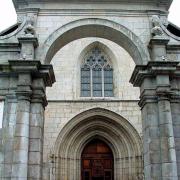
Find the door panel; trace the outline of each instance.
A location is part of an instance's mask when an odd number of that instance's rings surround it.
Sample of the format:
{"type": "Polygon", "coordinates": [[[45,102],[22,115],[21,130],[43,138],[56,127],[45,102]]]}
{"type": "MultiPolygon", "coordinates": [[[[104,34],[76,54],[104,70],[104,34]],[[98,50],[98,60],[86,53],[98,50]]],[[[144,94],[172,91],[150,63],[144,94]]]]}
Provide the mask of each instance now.
{"type": "Polygon", "coordinates": [[[90,170],[86,170],[84,171],[83,172],[83,176],[84,178],[82,179],[87,180],[91,180],[91,174],[90,170]]]}
{"type": "Polygon", "coordinates": [[[82,156],[82,178],[80,179],[85,180],[113,180],[113,171],[114,173],[113,166],[113,155],[111,150],[108,146],[107,144],[100,140],[98,140],[96,139],[87,144],[83,151],[82,156]]]}

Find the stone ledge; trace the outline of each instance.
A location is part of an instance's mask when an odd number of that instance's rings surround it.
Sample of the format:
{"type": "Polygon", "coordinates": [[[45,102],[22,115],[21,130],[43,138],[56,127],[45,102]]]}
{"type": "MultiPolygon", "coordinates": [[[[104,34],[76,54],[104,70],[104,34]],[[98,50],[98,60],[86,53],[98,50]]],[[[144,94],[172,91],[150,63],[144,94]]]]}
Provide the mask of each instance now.
{"type": "Polygon", "coordinates": [[[136,66],[130,79],[130,81],[134,86],[135,87],[140,87],[143,80],[147,77],[152,77],[158,75],[165,75],[167,74],[175,76],[179,76],[180,74],[180,67],[178,66],[179,62],[180,61],[151,61],[146,65],[138,65],[136,66]]]}
{"type": "Polygon", "coordinates": [[[8,60],[9,64],[0,64],[0,76],[7,77],[9,77],[14,76],[12,77],[17,77],[19,73],[31,73],[32,77],[39,78],[43,78],[44,81],[46,86],[52,86],[52,85],[55,81],[55,77],[52,65],[42,65],[40,61],[22,60],[8,60]]]}

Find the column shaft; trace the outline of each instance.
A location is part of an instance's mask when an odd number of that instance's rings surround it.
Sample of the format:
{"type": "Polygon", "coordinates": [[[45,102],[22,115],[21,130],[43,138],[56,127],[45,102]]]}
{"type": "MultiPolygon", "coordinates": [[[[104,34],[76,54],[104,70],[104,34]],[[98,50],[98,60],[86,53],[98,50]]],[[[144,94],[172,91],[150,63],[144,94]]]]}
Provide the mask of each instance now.
{"type": "Polygon", "coordinates": [[[175,150],[175,146],[174,137],[172,120],[171,109],[169,100],[160,98],[159,102],[158,100],[159,117],[159,121],[160,139],[161,156],[162,170],[162,179],[166,179],[169,178],[173,180],[174,179],[178,179],[177,176],[176,154],[175,150]]]}
{"type": "Polygon", "coordinates": [[[41,179],[42,177],[42,170],[43,160],[42,162],[43,154],[43,134],[44,116],[44,108],[41,103],[32,103],[31,105],[31,109],[30,128],[30,135],[29,154],[29,165],[28,170],[29,168],[28,174],[28,178],[33,179],[41,179]]]}
{"type": "Polygon", "coordinates": [[[16,92],[18,101],[17,107],[16,118],[16,125],[14,137],[13,158],[12,174],[12,178],[10,179],[27,179],[28,165],[28,159],[29,139],[29,125],[30,105],[30,98],[31,92],[30,88],[31,82],[31,75],[29,74],[20,74],[19,77],[18,83],[18,87],[16,92]]]}
{"type": "Polygon", "coordinates": [[[29,154],[29,160],[28,175],[28,179],[42,179],[43,158],[43,150],[44,124],[44,108],[46,104],[45,95],[45,85],[43,79],[39,78],[40,79],[34,79],[33,81],[32,88],[33,92],[32,96],[31,107],[30,127],[30,131],[29,136],[30,134],[29,154]]]}

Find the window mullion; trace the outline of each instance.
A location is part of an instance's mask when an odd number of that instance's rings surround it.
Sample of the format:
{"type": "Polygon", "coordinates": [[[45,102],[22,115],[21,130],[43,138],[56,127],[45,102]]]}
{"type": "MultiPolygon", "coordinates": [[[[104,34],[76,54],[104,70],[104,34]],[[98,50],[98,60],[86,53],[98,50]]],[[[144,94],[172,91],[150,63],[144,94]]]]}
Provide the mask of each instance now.
{"type": "Polygon", "coordinates": [[[92,66],[90,69],[90,89],[91,97],[93,97],[93,79],[92,66]]]}
{"type": "Polygon", "coordinates": [[[104,69],[102,67],[102,97],[104,97],[104,69]]]}

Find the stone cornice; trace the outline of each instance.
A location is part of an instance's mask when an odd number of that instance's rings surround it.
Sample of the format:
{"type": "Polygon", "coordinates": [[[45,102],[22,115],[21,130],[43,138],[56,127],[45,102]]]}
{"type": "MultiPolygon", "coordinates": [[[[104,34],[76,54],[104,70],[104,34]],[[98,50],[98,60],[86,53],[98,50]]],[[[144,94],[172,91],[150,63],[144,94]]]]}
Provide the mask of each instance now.
{"type": "Polygon", "coordinates": [[[14,76],[12,77],[17,77],[19,73],[29,73],[31,74],[33,78],[41,78],[44,80],[45,86],[53,86],[51,85],[55,82],[55,78],[52,65],[42,65],[39,61],[31,60],[33,61],[25,60],[8,60],[9,64],[1,64],[0,67],[0,76],[7,77],[5,76],[9,77],[14,76]]]}
{"type": "MultiPolygon", "coordinates": [[[[180,77],[180,66],[178,66],[179,62],[173,61],[151,61],[146,65],[136,66],[133,73],[131,78],[130,81],[133,85],[137,87],[141,87],[142,84],[145,78],[156,78],[160,76],[161,77],[166,77],[167,75],[171,78],[175,78],[180,77]]],[[[161,100],[168,100],[174,102],[179,102],[180,98],[180,96],[179,89],[173,88],[170,83],[165,82],[158,84],[156,81],[156,84],[145,87],[142,86],[139,104],[140,107],[143,108],[145,104],[150,103],[156,103],[161,100]]]]}
{"type": "MultiPolygon", "coordinates": [[[[167,16],[168,15],[167,11],[160,10],[154,9],[156,10],[140,10],[130,9],[132,10],[124,9],[106,9],[106,11],[103,10],[105,9],[83,9],[79,8],[81,9],[42,9],[40,10],[38,15],[41,16],[45,15],[52,16],[80,16],[78,15],[85,16],[122,16],[128,16],[132,17],[137,16],[147,16],[147,13],[149,17],[150,16],[154,14],[159,14],[167,16]]],[[[23,13],[27,12],[29,8],[23,8],[25,9],[20,9],[19,12],[23,13]]]]}
{"type": "MultiPolygon", "coordinates": [[[[97,3],[123,3],[140,4],[155,4],[157,6],[163,6],[167,8],[165,9],[169,9],[169,8],[172,2],[172,0],[163,0],[159,1],[155,0],[129,0],[127,3],[127,0],[97,0],[99,1],[93,0],[65,0],[67,1],[63,0],[41,0],[41,3],[55,3],[53,2],[58,3],[58,2],[61,3],[94,3],[92,4],[97,3]]],[[[26,6],[30,4],[36,4],[38,3],[37,0],[13,0],[14,5],[17,10],[21,5],[24,6],[24,5],[26,6]]]]}
{"type": "MultiPolygon", "coordinates": [[[[11,77],[15,78],[16,77],[18,81],[17,86],[13,89],[12,93],[15,94],[18,100],[26,100],[30,102],[37,103],[42,103],[44,108],[47,104],[47,102],[45,92],[45,87],[50,86],[55,82],[55,78],[53,70],[53,67],[50,65],[43,65],[38,61],[32,60],[34,61],[24,60],[8,60],[9,63],[0,65],[0,77],[11,77]]],[[[9,92],[10,88],[11,87],[6,87],[6,89],[1,89],[1,94],[4,95],[13,95],[9,92]]]]}
{"type": "Polygon", "coordinates": [[[131,77],[130,82],[136,87],[140,87],[142,82],[143,82],[144,78],[148,77],[152,77],[157,75],[168,74],[174,76],[179,76],[180,74],[180,69],[178,65],[180,63],[176,61],[151,61],[146,65],[137,65],[133,72],[132,76],[131,77]]]}
{"type": "Polygon", "coordinates": [[[30,37],[26,36],[21,36],[17,38],[19,39],[18,40],[21,44],[24,43],[32,43],[33,44],[35,48],[39,46],[38,39],[38,38],[34,36],[30,37]]]}

